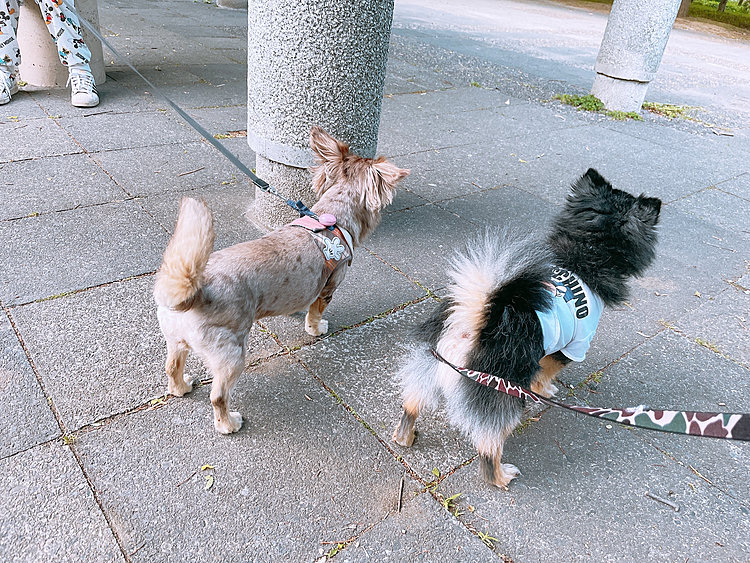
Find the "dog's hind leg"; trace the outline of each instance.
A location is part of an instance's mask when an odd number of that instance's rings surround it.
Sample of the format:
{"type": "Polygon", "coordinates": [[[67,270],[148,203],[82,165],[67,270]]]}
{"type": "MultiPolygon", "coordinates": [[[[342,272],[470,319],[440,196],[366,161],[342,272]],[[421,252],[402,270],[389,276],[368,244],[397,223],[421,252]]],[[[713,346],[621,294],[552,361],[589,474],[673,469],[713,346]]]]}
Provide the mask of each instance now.
{"type": "Polygon", "coordinates": [[[212,356],[207,363],[213,376],[212,387],[210,397],[214,412],[214,426],[219,433],[228,434],[238,431],[242,425],[242,415],[238,412],[229,410],[229,402],[233,390],[239,377],[244,369],[245,347],[241,344],[222,343],[218,349],[212,352],[212,356]]]}
{"type": "Polygon", "coordinates": [[[571,360],[559,351],[542,358],[539,363],[541,369],[535,374],[530,386],[531,391],[545,397],[552,397],[557,393],[558,389],[552,382],[560,372],[571,360]]]}
{"type": "Polygon", "coordinates": [[[407,365],[402,368],[396,377],[400,379],[403,389],[403,411],[400,422],[393,434],[392,439],[398,444],[408,447],[412,445],[415,437],[415,422],[422,409],[427,406],[432,406],[436,401],[437,382],[436,377],[438,366],[437,360],[425,349],[419,349],[414,351],[407,365]]]}
{"type": "Polygon", "coordinates": [[[513,426],[502,428],[499,435],[493,436],[485,440],[481,440],[476,444],[479,455],[481,470],[485,481],[490,484],[501,488],[506,489],[511,480],[521,473],[516,466],[501,462],[504,446],[504,442],[513,430],[513,426]]]}
{"type": "Polygon", "coordinates": [[[167,392],[173,396],[180,397],[192,390],[192,384],[184,380],[184,370],[185,362],[189,349],[184,341],[178,342],[167,338],[167,347],[168,355],[165,368],[168,379],[168,387],[167,392]]]}

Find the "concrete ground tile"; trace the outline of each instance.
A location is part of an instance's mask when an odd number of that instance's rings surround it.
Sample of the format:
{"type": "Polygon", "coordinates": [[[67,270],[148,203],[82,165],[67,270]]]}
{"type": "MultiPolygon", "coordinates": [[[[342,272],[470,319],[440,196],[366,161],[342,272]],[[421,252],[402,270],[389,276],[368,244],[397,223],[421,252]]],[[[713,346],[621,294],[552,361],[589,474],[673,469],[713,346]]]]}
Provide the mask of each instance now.
{"type": "Polygon", "coordinates": [[[449,561],[496,562],[500,559],[457,520],[446,511],[428,494],[405,489],[404,494],[404,505],[401,513],[391,515],[337,555],[345,563],[398,560],[413,562],[441,562],[449,561]]]}
{"type": "MultiPolygon", "coordinates": [[[[660,409],[736,413],[747,412],[750,401],[750,371],[695,342],[692,338],[665,331],[634,350],[618,363],[605,371],[597,398],[597,406],[631,406],[645,404],[654,409],[660,409]]],[[[635,431],[645,442],[670,455],[685,467],[691,466],[710,481],[715,492],[724,492],[741,503],[745,525],[750,525],[750,507],[746,501],[750,496],[750,482],[740,477],[750,471],[750,453],[745,443],[732,441],[670,434],[639,429],[635,431]]],[[[691,472],[695,484],[707,485],[705,481],[691,472]]]]}
{"type": "Polygon", "coordinates": [[[12,160],[22,160],[52,156],[83,153],[83,151],[60,126],[59,121],[46,117],[41,118],[21,118],[7,122],[3,126],[3,142],[0,146],[0,163],[12,160]]]}
{"type": "MultiPolygon", "coordinates": [[[[748,223],[748,217],[750,217],[750,201],[718,189],[707,189],[677,201],[670,205],[670,207],[722,228],[733,232],[742,237],[750,240],[750,230],[748,223]]],[[[750,241],[745,241],[744,249],[736,249],[746,255],[750,254],[750,241]]]]}
{"type": "Polygon", "coordinates": [[[154,271],[158,268],[167,240],[165,231],[133,201],[121,202],[38,216],[10,222],[0,222],[0,240],[10,251],[0,275],[0,300],[6,306],[27,302],[154,271]]]}
{"type": "Polygon", "coordinates": [[[513,187],[503,186],[488,189],[437,203],[436,206],[458,215],[462,219],[481,227],[518,229],[524,232],[538,233],[542,240],[549,227],[550,222],[553,216],[559,209],[557,205],[547,202],[513,187]]]}
{"type": "MultiPolygon", "coordinates": [[[[187,113],[193,118],[203,127],[212,134],[227,134],[231,132],[247,130],[247,107],[246,104],[215,108],[208,108],[192,109],[187,113]]],[[[239,137],[243,139],[247,145],[247,137],[239,137]]],[[[222,143],[230,139],[220,139],[222,143]]]]}
{"type": "MultiPolygon", "coordinates": [[[[3,439],[0,443],[0,459],[11,456],[19,452],[54,438],[60,435],[60,429],[41,389],[34,373],[7,317],[3,313],[0,317],[0,403],[4,406],[0,411],[0,425],[3,429],[3,439]]],[[[0,540],[0,553],[2,550],[2,540],[0,540]]]]}
{"type": "MultiPolygon", "coordinates": [[[[716,188],[725,192],[730,193],[746,200],[750,200],[750,172],[746,172],[740,175],[739,175],[717,185],[716,188]]],[[[744,228],[743,231],[748,232],[744,228]]]]}
{"type": "Polygon", "coordinates": [[[410,331],[416,324],[426,319],[436,306],[434,300],[427,300],[386,317],[346,332],[334,338],[324,340],[295,354],[314,373],[336,392],[339,397],[365,420],[372,430],[424,480],[434,480],[433,469],[437,468],[443,475],[475,455],[473,447],[457,430],[447,427],[445,411],[441,408],[435,412],[425,411],[417,420],[417,437],[411,449],[400,446],[390,439],[400,419],[402,411],[401,390],[394,377],[405,361],[413,342],[410,331]]]}
{"type": "Polygon", "coordinates": [[[124,197],[125,193],[92,160],[88,155],[76,154],[6,163],[0,166],[0,201],[4,202],[0,210],[0,220],[26,217],[34,213],[47,213],[113,201],[124,197]]]}
{"type": "Polygon", "coordinates": [[[636,194],[642,193],[660,198],[666,203],[707,187],[712,183],[726,178],[726,174],[711,167],[707,169],[704,163],[697,164],[694,158],[686,158],[685,162],[675,163],[669,156],[673,150],[608,129],[592,123],[558,130],[542,130],[510,138],[500,137],[487,151],[493,155],[496,169],[503,171],[497,180],[499,184],[508,183],[550,201],[562,201],[571,184],[589,168],[595,168],[616,188],[636,194]]]}
{"type": "Polygon", "coordinates": [[[659,256],[667,256],[683,264],[688,272],[697,265],[696,282],[702,284],[712,280],[727,279],[735,279],[744,273],[748,245],[747,238],[717,225],[669,206],[663,206],[660,217],[659,236],[657,251],[659,256]]]}
{"type": "MultiPolygon", "coordinates": [[[[330,304],[323,315],[323,319],[328,321],[329,333],[358,324],[374,316],[388,311],[403,304],[424,297],[425,291],[363,248],[359,248],[355,253],[354,259],[345,279],[336,291],[330,304]]],[[[278,337],[285,347],[293,348],[312,342],[317,339],[304,332],[304,312],[285,317],[272,317],[261,320],[262,324],[278,337]]]]}
{"type": "MultiPolygon", "coordinates": [[[[136,408],[152,398],[166,392],[167,380],[164,371],[166,344],[158,326],[155,303],[152,296],[153,276],[110,285],[74,295],[12,309],[19,330],[49,393],[68,430],[76,429],[111,415],[136,408]]],[[[253,329],[249,341],[249,361],[267,357],[280,350],[268,336],[253,329]]],[[[185,374],[195,380],[209,376],[198,358],[191,353],[185,374]]]]}
{"type": "Polygon", "coordinates": [[[693,311],[689,315],[685,315],[675,321],[676,329],[695,340],[699,338],[710,346],[714,346],[723,354],[750,369],[750,291],[739,282],[735,285],[729,287],[714,297],[703,299],[700,308],[693,311]]]}
{"type": "Polygon", "coordinates": [[[182,197],[204,198],[213,214],[213,222],[216,235],[214,250],[219,250],[243,242],[261,237],[263,233],[254,226],[248,218],[246,210],[251,207],[253,200],[252,195],[252,186],[248,180],[241,183],[233,181],[229,186],[211,187],[175,193],[172,191],[165,193],[142,198],[138,201],[168,232],[173,233],[177,218],[182,197]]]}
{"type": "Polygon", "coordinates": [[[744,503],[702,481],[688,468],[652,446],[638,434],[618,425],[553,409],[541,415],[540,419],[506,442],[503,461],[517,465],[522,475],[510,483],[508,491],[491,488],[483,482],[475,462],[445,479],[437,489],[446,497],[461,493],[457,505],[467,523],[496,538],[497,551],[507,554],[512,560],[533,563],[553,561],[642,561],[667,562],[688,560],[741,562],[746,557],[750,545],[744,532],[750,524],[744,503]],[[680,512],[645,496],[646,490],[680,505],[680,512]]]}
{"type": "Polygon", "coordinates": [[[219,435],[213,428],[208,389],[204,387],[181,399],[170,399],[162,408],[130,414],[78,437],[75,445],[109,515],[128,552],[136,551],[131,561],[184,561],[185,552],[197,559],[272,561],[313,561],[326,546],[320,542],[345,539],[381,520],[397,507],[402,466],[297,363],[288,359],[277,359],[243,374],[234,393],[232,405],[244,415],[243,429],[230,436],[219,435]],[[213,477],[208,488],[207,476],[213,477]]]}
{"type": "MultiPolygon", "coordinates": [[[[162,94],[166,96],[184,110],[196,108],[228,107],[247,103],[247,85],[241,81],[236,81],[221,83],[214,85],[201,80],[196,84],[168,85],[159,88],[162,94]]],[[[160,94],[154,97],[154,103],[156,107],[171,110],[171,108],[160,94]]],[[[226,55],[220,55],[221,63],[227,62],[226,55]]],[[[134,83],[133,88],[139,88],[134,83]]]]}
{"type": "Polygon", "coordinates": [[[433,205],[427,205],[412,209],[386,214],[379,228],[367,244],[367,247],[390,264],[394,265],[408,276],[434,291],[445,285],[447,278],[445,271],[454,249],[463,245],[468,236],[477,233],[477,227],[459,220],[456,216],[433,205]]]}
{"type": "Polygon", "coordinates": [[[465,145],[400,155],[393,158],[393,162],[412,171],[400,184],[409,191],[422,198],[433,202],[447,200],[502,185],[504,180],[492,156],[483,154],[475,145],[465,145]]]}
{"type": "Polygon", "coordinates": [[[144,147],[153,147],[153,151],[159,151],[166,145],[190,142],[198,139],[197,133],[187,129],[174,119],[155,110],[136,113],[120,114],[99,113],[87,118],[79,117],[62,118],[58,120],[61,128],[89,152],[144,147]],[[117,135],[105,134],[108,132],[117,131],[117,135]]]}
{"type": "Polygon", "coordinates": [[[238,173],[231,164],[227,163],[215,148],[204,142],[197,141],[167,145],[160,147],[142,147],[103,151],[94,153],[92,157],[131,196],[147,196],[169,192],[180,192],[213,186],[219,186],[223,182],[230,182],[238,173]]]}
{"type": "MultiPolygon", "coordinates": [[[[148,111],[153,111],[154,107],[145,97],[134,97],[132,93],[116,81],[108,77],[105,82],[97,85],[97,92],[100,98],[100,104],[93,108],[80,108],[72,106],[70,88],[65,88],[35,91],[31,93],[34,100],[40,106],[50,115],[65,117],[84,117],[88,119],[98,114],[111,114],[134,113],[148,111]]],[[[105,70],[108,63],[105,59],[105,70]]]]}
{"type": "Polygon", "coordinates": [[[6,482],[0,493],[0,504],[3,508],[3,516],[0,520],[0,560],[17,562],[62,561],[71,562],[124,562],[125,560],[81,470],[68,448],[51,442],[0,461],[0,469],[6,482]]]}
{"type": "Polygon", "coordinates": [[[431,70],[416,66],[409,61],[397,60],[390,57],[387,64],[384,88],[384,94],[386,97],[407,94],[411,94],[422,91],[437,90],[453,87],[453,84],[437,73],[431,70]]]}
{"type": "Polygon", "coordinates": [[[413,192],[404,185],[404,180],[400,184],[392,203],[384,212],[384,214],[392,213],[425,205],[426,205],[430,202],[413,192]]]}
{"type": "Polygon", "coordinates": [[[18,123],[19,120],[46,119],[49,115],[34,101],[34,91],[25,91],[21,88],[18,93],[12,96],[12,102],[4,106],[2,114],[0,117],[0,133],[5,138],[6,132],[24,126],[18,123]]]}

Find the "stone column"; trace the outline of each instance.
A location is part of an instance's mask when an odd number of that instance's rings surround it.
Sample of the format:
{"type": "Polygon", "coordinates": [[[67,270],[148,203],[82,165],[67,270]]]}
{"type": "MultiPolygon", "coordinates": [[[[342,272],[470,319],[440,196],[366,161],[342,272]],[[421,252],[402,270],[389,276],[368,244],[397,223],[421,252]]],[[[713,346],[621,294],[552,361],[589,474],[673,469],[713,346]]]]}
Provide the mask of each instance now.
{"type": "Polygon", "coordinates": [[[614,0],[595,66],[596,75],[591,94],[602,100],[606,108],[612,110],[639,112],[645,97],[648,86],[655,76],[668,41],[669,37],[681,0],[670,0],[655,2],[648,0],[614,0]]]}
{"type": "MultiPolygon", "coordinates": [[[[365,157],[375,157],[394,0],[248,0],[248,143],[256,153],[256,174],[292,200],[302,199],[310,208],[316,200],[306,168],[313,163],[309,142],[310,128],[318,124],[336,137],[350,144],[351,150],[365,157]]],[[[295,213],[279,200],[256,189],[255,217],[263,225],[274,228],[296,217],[295,213]]]]}
{"type": "MultiPolygon", "coordinates": [[[[55,44],[50,36],[38,5],[32,0],[26,0],[19,8],[18,42],[21,53],[21,64],[19,68],[19,78],[35,88],[44,89],[65,87],[68,79],[68,69],[61,64],[55,44]]],[[[93,36],[81,24],[83,38],[91,52],[90,66],[97,85],[104,84],[106,76],[101,42],[93,36]]],[[[98,7],[97,0],[76,0],[74,5],[79,16],[89,22],[94,28],[99,29],[98,7]]]]}

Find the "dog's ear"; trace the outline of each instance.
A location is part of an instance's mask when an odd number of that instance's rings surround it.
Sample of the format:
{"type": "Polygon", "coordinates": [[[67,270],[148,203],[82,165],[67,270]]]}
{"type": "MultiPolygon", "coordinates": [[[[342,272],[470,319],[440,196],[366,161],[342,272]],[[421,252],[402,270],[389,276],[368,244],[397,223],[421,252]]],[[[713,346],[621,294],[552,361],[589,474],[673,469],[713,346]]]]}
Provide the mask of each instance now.
{"type": "Polygon", "coordinates": [[[311,130],[310,139],[310,145],[315,155],[317,161],[321,164],[328,162],[336,163],[341,162],[343,158],[347,156],[349,152],[349,146],[345,143],[338,141],[319,126],[313,126],[311,130]]]}
{"type": "Polygon", "coordinates": [[[635,214],[637,218],[645,224],[650,226],[654,226],[658,223],[660,215],[661,201],[659,198],[647,197],[642,194],[637,199],[635,206],[635,214]]]}
{"type": "Polygon", "coordinates": [[[372,173],[372,180],[366,187],[363,196],[366,200],[366,204],[369,209],[378,210],[382,209],[391,203],[395,194],[396,184],[410,173],[410,170],[402,169],[387,161],[379,159],[372,163],[371,171],[372,173]]]}

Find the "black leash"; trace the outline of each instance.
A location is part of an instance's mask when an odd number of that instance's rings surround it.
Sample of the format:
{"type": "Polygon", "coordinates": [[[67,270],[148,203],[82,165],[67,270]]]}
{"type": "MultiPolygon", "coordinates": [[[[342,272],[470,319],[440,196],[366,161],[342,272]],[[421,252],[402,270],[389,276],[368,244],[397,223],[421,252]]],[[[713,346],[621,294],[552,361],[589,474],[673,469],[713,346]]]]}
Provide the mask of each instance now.
{"type": "MultiPolygon", "coordinates": [[[[78,14],[79,22],[100,41],[118,58],[139,76],[152,90],[159,95],[196,131],[219,151],[233,164],[250,179],[252,183],[263,191],[279,198],[302,216],[309,216],[316,220],[318,219],[317,215],[308,208],[301,200],[295,201],[285,197],[269,184],[257,176],[221,143],[211,135],[198,123],[181,108],[136,69],[125,56],[120,53],[87,21],[78,14]]],[[[74,9],[67,1],[63,1],[70,10],[74,9]]]]}

